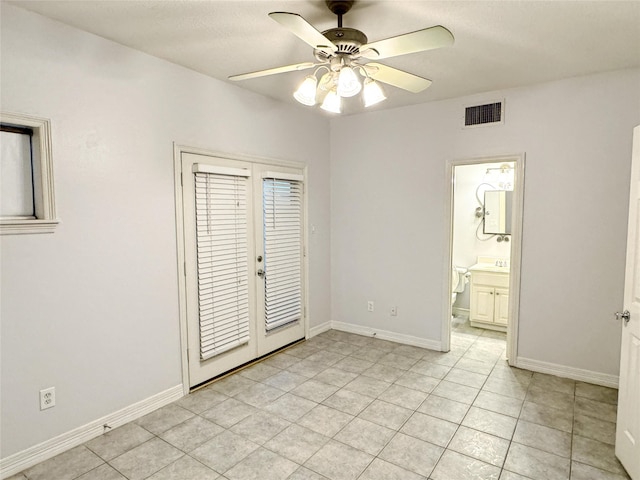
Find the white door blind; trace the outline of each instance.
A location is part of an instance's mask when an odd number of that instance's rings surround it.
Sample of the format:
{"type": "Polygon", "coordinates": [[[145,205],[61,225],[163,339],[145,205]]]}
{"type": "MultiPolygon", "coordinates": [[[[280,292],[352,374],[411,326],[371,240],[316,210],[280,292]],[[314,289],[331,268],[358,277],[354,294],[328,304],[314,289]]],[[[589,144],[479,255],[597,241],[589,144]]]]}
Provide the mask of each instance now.
{"type": "Polygon", "coordinates": [[[300,320],[302,315],[302,184],[298,181],[264,178],[263,183],[263,209],[265,277],[265,319],[267,331],[300,320]]]}
{"type": "Polygon", "coordinates": [[[247,243],[247,178],[242,176],[225,175],[210,173],[195,173],[195,192],[198,292],[200,335],[200,351],[201,359],[207,359],[248,342],[249,338],[248,248],[247,243]]]}

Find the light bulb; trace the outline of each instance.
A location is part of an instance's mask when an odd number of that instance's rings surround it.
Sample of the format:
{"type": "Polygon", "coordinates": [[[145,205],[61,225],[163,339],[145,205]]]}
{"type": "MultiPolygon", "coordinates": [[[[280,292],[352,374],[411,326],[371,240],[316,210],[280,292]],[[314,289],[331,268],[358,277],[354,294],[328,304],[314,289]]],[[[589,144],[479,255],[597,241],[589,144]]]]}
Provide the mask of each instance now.
{"type": "Polygon", "coordinates": [[[317,80],[314,75],[308,75],[304,80],[298,89],[294,93],[293,95],[296,100],[304,105],[311,106],[315,105],[316,101],[316,92],[317,80]]]}
{"type": "Polygon", "coordinates": [[[376,83],[373,79],[367,78],[364,83],[364,89],[363,94],[364,106],[367,107],[374,105],[386,99],[386,97],[380,85],[376,83]]]}
{"type": "Polygon", "coordinates": [[[326,96],[323,103],[322,102],[321,108],[328,112],[335,113],[341,113],[341,101],[335,89],[332,89],[326,96]]]}
{"type": "Polygon", "coordinates": [[[340,71],[338,80],[338,84],[337,93],[342,97],[351,97],[359,93],[362,87],[358,79],[356,74],[352,68],[347,66],[343,66],[340,71]]]}

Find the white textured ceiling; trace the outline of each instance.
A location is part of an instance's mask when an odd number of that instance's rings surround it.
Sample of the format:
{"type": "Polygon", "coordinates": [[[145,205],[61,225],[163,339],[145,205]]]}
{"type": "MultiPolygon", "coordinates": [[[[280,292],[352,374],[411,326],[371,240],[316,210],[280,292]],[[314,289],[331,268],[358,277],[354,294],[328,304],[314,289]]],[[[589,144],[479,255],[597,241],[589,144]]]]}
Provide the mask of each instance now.
{"type": "MultiPolygon", "coordinates": [[[[372,108],[389,108],[538,83],[553,80],[619,69],[640,67],[640,1],[484,1],[415,1],[411,0],[371,1],[360,0],[344,18],[344,26],[363,30],[370,42],[436,25],[443,25],[455,35],[455,45],[451,47],[386,59],[382,63],[431,79],[434,83],[424,92],[414,94],[386,85],[388,100],[372,108]]],[[[230,75],[296,63],[314,61],[311,48],[267,16],[270,11],[286,11],[300,14],[320,31],[336,27],[336,18],[321,1],[281,0],[188,1],[184,0],[114,0],[32,1],[18,0],[10,3],[227,82],[230,75]]],[[[318,108],[301,106],[290,96],[307,72],[293,72],[232,83],[241,87],[277,99],[321,112],[318,108]]],[[[364,112],[357,97],[347,101],[345,113],[364,112]]]]}

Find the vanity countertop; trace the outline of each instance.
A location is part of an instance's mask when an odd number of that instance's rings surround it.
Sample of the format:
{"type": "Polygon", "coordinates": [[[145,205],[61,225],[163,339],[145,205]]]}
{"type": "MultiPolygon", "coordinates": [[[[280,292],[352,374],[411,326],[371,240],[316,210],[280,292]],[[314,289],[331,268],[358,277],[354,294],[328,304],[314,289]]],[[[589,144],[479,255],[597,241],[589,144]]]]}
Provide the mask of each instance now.
{"type": "Polygon", "coordinates": [[[495,264],[487,263],[478,263],[468,268],[469,271],[481,271],[495,273],[502,273],[509,274],[511,269],[507,266],[496,266],[495,264]]]}

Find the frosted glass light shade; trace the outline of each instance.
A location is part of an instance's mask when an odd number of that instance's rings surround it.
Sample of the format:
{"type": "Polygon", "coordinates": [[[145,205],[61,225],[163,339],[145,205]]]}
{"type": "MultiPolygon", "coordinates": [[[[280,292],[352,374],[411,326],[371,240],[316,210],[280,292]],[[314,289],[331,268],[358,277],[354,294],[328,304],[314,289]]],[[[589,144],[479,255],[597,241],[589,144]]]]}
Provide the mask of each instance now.
{"type": "Polygon", "coordinates": [[[314,75],[308,75],[304,80],[298,89],[294,93],[293,95],[296,100],[304,105],[311,106],[315,105],[316,101],[316,92],[317,80],[314,75]]]}
{"type": "Polygon", "coordinates": [[[362,87],[358,79],[356,74],[353,69],[347,66],[341,68],[338,80],[338,84],[337,91],[338,95],[342,97],[351,97],[357,94],[361,91],[362,87]]]}
{"type": "Polygon", "coordinates": [[[367,78],[365,81],[363,94],[364,106],[367,107],[374,105],[386,99],[386,97],[381,87],[371,78],[367,78]]]}
{"type": "Polygon", "coordinates": [[[323,103],[322,102],[321,108],[328,112],[335,113],[341,113],[341,102],[340,97],[335,90],[331,90],[326,96],[323,103]]]}

